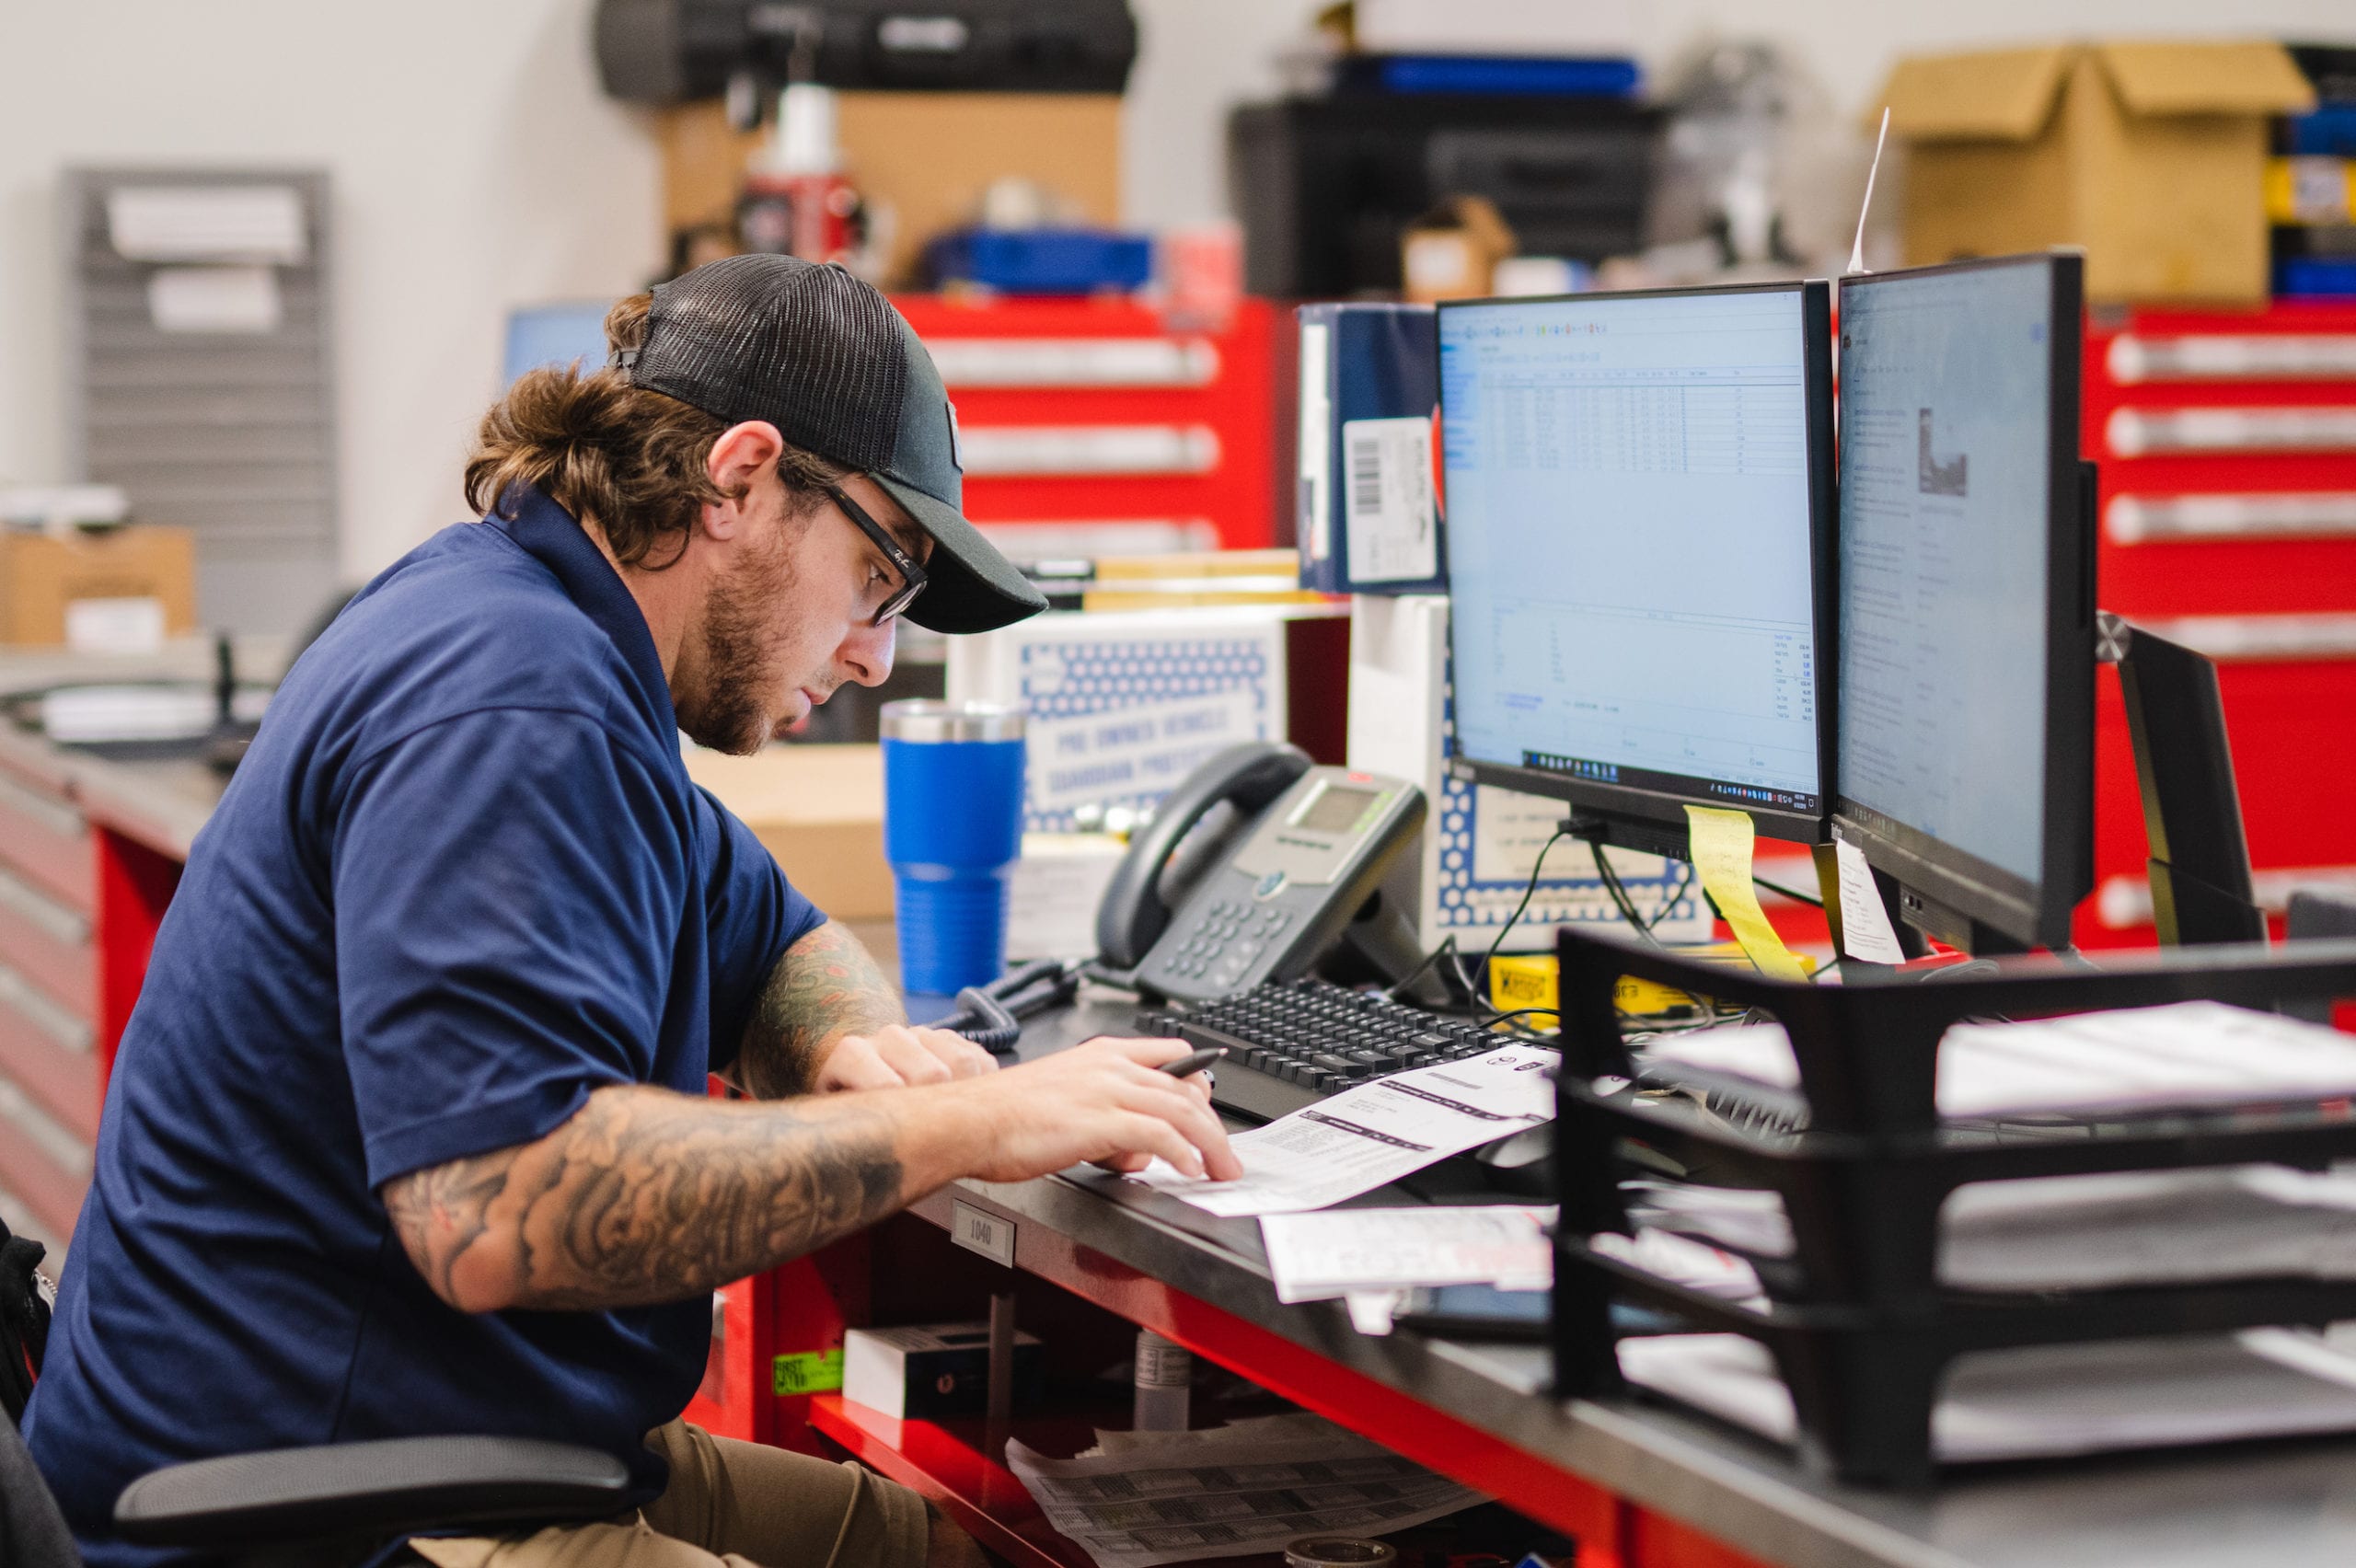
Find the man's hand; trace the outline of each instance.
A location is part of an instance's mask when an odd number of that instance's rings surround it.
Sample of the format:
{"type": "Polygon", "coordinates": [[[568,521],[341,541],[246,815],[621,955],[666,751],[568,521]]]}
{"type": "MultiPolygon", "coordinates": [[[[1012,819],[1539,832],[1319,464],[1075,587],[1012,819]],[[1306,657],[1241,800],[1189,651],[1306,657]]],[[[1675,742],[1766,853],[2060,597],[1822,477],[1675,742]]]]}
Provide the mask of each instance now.
{"type": "Polygon", "coordinates": [[[865,1033],[842,1036],[820,1060],[810,1091],[819,1093],[886,1089],[941,1083],[995,1072],[998,1061],[989,1052],[957,1034],[941,1029],[892,1025],[865,1033]]]}
{"type": "Polygon", "coordinates": [[[1179,1039],[1099,1039],[950,1090],[969,1109],[984,1136],[968,1173],[986,1181],[1016,1182],[1089,1161],[1123,1170],[1137,1170],[1157,1156],[1186,1174],[1230,1181],[1242,1173],[1199,1075],[1180,1080],[1158,1069],[1193,1049],[1179,1039]]]}

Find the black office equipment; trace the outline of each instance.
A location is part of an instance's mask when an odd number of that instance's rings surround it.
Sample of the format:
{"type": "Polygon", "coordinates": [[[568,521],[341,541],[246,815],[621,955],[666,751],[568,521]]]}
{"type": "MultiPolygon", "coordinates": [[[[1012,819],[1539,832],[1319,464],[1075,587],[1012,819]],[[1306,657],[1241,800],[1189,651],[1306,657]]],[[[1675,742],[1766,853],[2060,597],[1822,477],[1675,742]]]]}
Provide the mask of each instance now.
{"type": "Polygon", "coordinates": [[[1832,831],[1900,884],[1900,912],[1914,927],[1973,953],[2067,945],[2073,909],[2092,888],[2094,512],[2088,473],[2078,461],[2083,258],[2056,252],[1844,278],[1841,283],[1840,726],[1832,831]]]}
{"type": "Polygon", "coordinates": [[[2159,940],[2166,946],[2266,941],[2266,914],[2256,903],[2246,839],[2214,663],[2195,651],[2114,616],[2102,615],[2097,627],[2102,657],[2118,665],[2147,833],[2149,886],[2159,940]]]}
{"type": "Polygon", "coordinates": [[[1457,767],[1479,782],[1571,801],[1600,842],[1687,858],[1689,803],[1745,810],[1766,837],[1821,841],[1832,780],[1834,503],[1829,284],[1818,282],[1440,305],[1438,328],[1457,767]]]}
{"type": "Polygon", "coordinates": [[[661,106],[721,96],[740,76],[774,86],[791,79],[849,88],[1117,94],[1123,90],[1137,51],[1137,29],[1125,0],[1060,0],[1052,7],[1014,0],[932,0],[916,11],[893,0],[815,0],[783,6],[762,0],[600,0],[595,18],[595,45],[603,86],[615,98],[661,106]]]}
{"type": "Polygon", "coordinates": [[[1998,1124],[1942,1121],[1934,1100],[1942,1036],[1956,1022],[1992,1016],[2050,1016],[2201,998],[2265,1010],[2356,995],[2356,940],[2107,955],[2100,972],[2057,958],[2024,958],[1928,986],[1917,974],[1866,968],[1835,987],[1773,980],[1565,928],[1558,936],[1565,1029],[1555,1159],[1561,1213],[1553,1302],[1558,1392],[1590,1396],[1620,1388],[1610,1319],[1614,1303],[1655,1307],[1695,1330],[1743,1333],[1768,1349],[1792,1395],[1806,1461],[1847,1480],[1914,1485],[1932,1475],[1931,1413],[1941,1378],[1957,1356],[1981,1350],[2341,1320],[2356,1314],[2356,1282],[2296,1278],[1992,1295],[1946,1287],[1938,1276],[1939,1206],[1957,1186],[1989,1180],[2269,1162],[2313,1170],[2356,1156],[2356,1127],[2338,1102],[2273,1104],[1998,1124]],[[1632,1093],[1623,1081],[1636,1075],[1611,999],[1623,975],[1634,975],[1770,1012],[1787,1032],[1808,1114],[1805,1130],[1745,1130],[1709,1115],[1689,1100],[1632,1093]],[[1790,1266],[1761,1271],[1765,1304],[1733,1302],[1672,1283],[1590,1246],[1593,1235],[1630,1230],[1620,1190],[1623,1150],[1639,1144],[1653,1161],[1709,1170],[1711,1182],[1777,1191],[1792,1228],[1790,1266]]]}
{"type": "Polygon", "coordinates": [[[1244,230],[1246,286],[1254,294],[1293,299],[1344,298],[1401,288],[1401,237],[1406,226],[1448,196],[1478,195],[1491,199],[1514,231],[1522,252],[1595,262],[1642,248],[1650,159],[1660,115],[1624,98],[1416,95],[1347,96],[1246,106],[1235,110],[1229,126],[1229,185],[1244,230]]]}
{"type": "Polygon", "coordinates": [[[1405,780],[1311,763],[1306,754],[1286,744],[1244,743],[1215,755],[1163,798],[1151,823],[1135,836],[1103,897],[1098,915],[1099,967],[1149,995],[1185,1000],[1209,1000],[1304,974],[1346,935],[1403,970],[1415,962],[1412,940],[1395,934],[1402,918],[1380,906],[1378,891],[1393,860],[1412,843],[1426,813],[1422,791],[1405,780]],[[1166,888],[1172,879],[1190,883],[1182,895],[1166,888]],[[1224,822],[1205,826],[1216,811],[1224,822]]]}
{"type": "Polygon", "coordinates": [[[1507,1037],[1462,1020],[1423,1012],[1377,991],[1359,991],[1308,979],[1265,985],[1230,997],[1207,1001],[1154,1020],[1152,1026],[1200,1047],[1219,1047],[1229,1053],[1214,1070],[1213,1104],[1257,1119],[1269,1121],[1390,1073],[1483,1054],[1507,1043],[1507,1037]]]}

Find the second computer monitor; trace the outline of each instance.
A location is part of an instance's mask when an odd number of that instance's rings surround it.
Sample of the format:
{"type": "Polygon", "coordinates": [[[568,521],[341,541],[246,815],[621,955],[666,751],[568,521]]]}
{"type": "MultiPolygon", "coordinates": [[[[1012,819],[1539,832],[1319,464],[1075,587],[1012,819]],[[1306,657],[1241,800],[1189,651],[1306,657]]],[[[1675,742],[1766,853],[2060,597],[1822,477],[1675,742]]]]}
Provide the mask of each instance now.
{"type": "Polygon", "coordinates": [[[1822,837],[1831,770],[1831,417],[1828,284],[1798,283],[1441,305],[1438,322],[1456,754],[1481,781],[1567,800],[1601,823],[1611,842],[1682,856],[1688,803],[1743,808],[1765,836],[1810,842],[1822,837]]]}
{"type": "Polygon", "coordinates": [[[2081,259],[2056,252],[1843,279],[1841,289],[1840,744],[1834,832],[1901,885],[1901,910],[1916,927],[1973,951],[2067,942],[2072,910],[2091,886],[2093,521],[2078,457],[2081,259]]]}

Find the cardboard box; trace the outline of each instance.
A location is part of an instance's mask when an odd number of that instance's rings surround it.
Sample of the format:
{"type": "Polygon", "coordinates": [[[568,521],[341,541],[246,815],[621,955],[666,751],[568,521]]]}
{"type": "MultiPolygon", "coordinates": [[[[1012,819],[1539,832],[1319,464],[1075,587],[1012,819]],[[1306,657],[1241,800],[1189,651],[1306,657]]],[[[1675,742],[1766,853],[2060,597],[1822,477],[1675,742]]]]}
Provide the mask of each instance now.
{"type": "Polygon", "coordinates": [[[1517,236],[1492,202],[1477,195],[1452,198],[1407,226],[1402,237],[1403,293],[1409,302],[1428,304],[1446,299],[1482,297],[1490,294],[1496,263],[1516,253],[1517,236]]]}
{"type": "Polygon", "coordinates": [[[1870,113],[1889,106],[1892,133],[1910,149],[1901,230],[1909,265],[2074,244],[2086,250],[2086,293],[2092,301],[2261,302],[2268,292],[2268,237],[2263,190],[2269,117],[2312,107],[2313,92],[2283,48],[2269,41],[2120,40],[1909,58],[1900,62],[1870,113]]]}
{"type": "MultiPolygon", "coordinates": [[[[1070,205],[1077,218],[1109,228],[1120,223],[1121,99],[1116,95],[896,92],[846,89],[838,95],[837,133],[849,179],[867,201],[889,204],[894,215],[885,286],[907,287],[925,243],[946,229],[973,221],[986,186],[1011,175],[1035,180],[1070,205]]],[[[745,166],[764,133],[740,133],[729,128],[718,101],[688,104],[664,112],[662,121],[666,225],[673,234],[708,225],[732,225],[745,166]]]]}
{"type": "Polygon", "coordinates": [[[778,860],[794,887],[832,917],[846,921],[889,918],[894,907],[892,878],[883,847],[883,775],[880,747],[873,745],[780,744],[745,758],[691,748],[686,757],[688,774],[749,826],[778,860]]]}
{"type": "Polygon", "coordinates": [[[101,533],[0,533],[0,641],[17,644],[71,645],[95,651],[143,651],[160,644],[161,639],[195,630],[195,537],[184,527],[133,525],[101,533]]]}

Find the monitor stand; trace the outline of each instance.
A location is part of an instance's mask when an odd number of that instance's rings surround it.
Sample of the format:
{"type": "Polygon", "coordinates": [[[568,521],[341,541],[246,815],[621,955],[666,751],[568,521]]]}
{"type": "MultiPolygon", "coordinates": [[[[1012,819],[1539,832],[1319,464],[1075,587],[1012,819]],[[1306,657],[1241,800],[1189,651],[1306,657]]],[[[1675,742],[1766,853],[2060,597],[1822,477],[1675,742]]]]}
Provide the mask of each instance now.
{"type": "Polygon", "coordinates": [[[2118,665],[2149,845],[2148,874],[2154,922],[2163,945],[2264,942],[2269,936],[2265,914],[2256,903],[2249,858],[2215,666],[2206,656],[2105,613],[2097,620],[2097,646],[2103,660],[2118,665]]]}
{"type": "MultiPolygon", "coordinates": [[[[1924,943],[1918,953],[1915,950],[1924,933],[1971,957],[1990,957],[2031,951],[2030,946],[1901,882],[1895,882],[1894,928],[1910,957],[1923,956],[1930,951],[1924,943]]],[[[1875,873],[1877,884],[1883,881],[1882,873],[1875,873]]]]}

